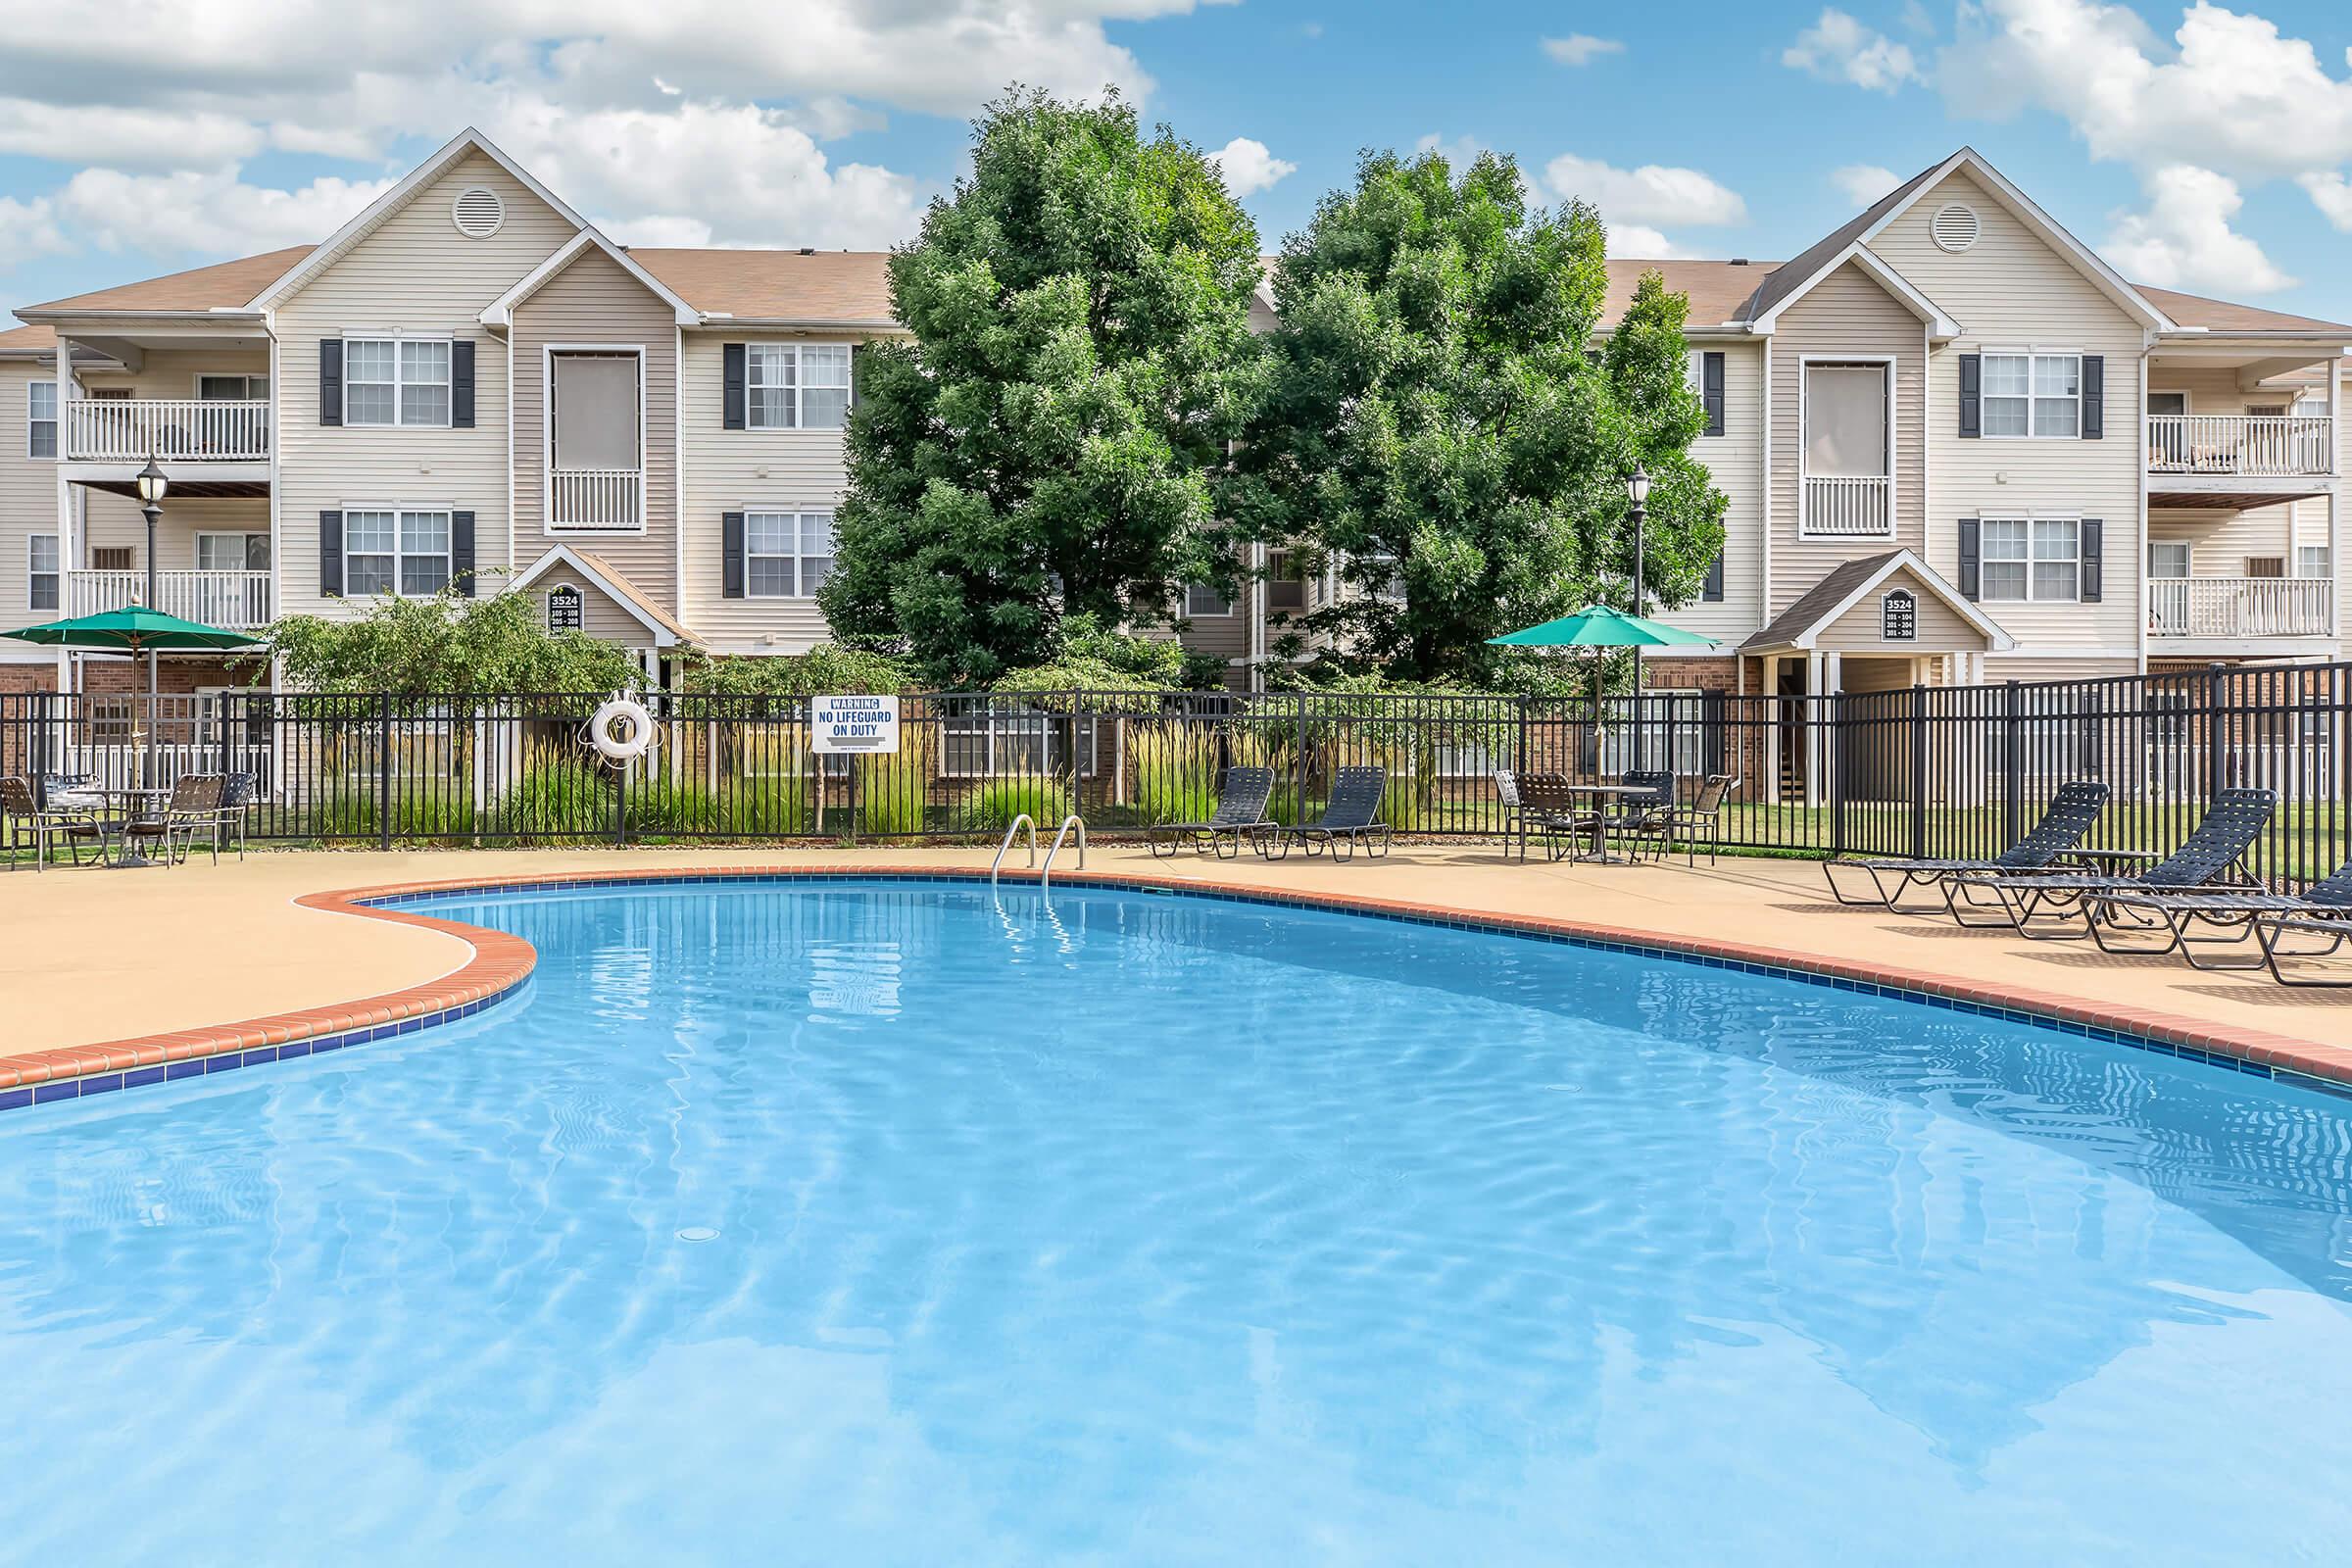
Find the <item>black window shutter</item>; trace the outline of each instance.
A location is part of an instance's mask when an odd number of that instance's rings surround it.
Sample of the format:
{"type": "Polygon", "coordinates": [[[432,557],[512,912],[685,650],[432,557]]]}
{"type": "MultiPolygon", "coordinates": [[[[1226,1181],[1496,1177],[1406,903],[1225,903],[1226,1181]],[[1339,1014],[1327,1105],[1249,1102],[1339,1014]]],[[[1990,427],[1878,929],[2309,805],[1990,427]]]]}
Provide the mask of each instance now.
{"type": "Polygon", "coordinates": [[[2081,562],[2080,598],[2084,603],[2100,603],[2103,592],[2103,520],[2096,518],[2083,518],[2080,525],[2081,562]]]}
{"type": "Polygon", "coordinates": [[[320,591],[326,597],[341,597],[344,589],[342,514],[340,511],[320,511],[319,515],[319,548],[320,591]]]}
{"type": "Polygon", "coordinates": [[[1981,596],[1981,524],[1979,518],[1967,517],[1959,520],[1958,567],[1960,592],[1965,599],[1975,603],[1981,596]]]}
{"type": "Polygon", "coordinates": [[[452,548],[451,570],[458,594],[464,597],[475,597],[475,514],[468,510],[452,513],[451,544],[452,548]]]}
{"type": "Polygon", "coordinates": [[[452,426],[458,428],[472,428],[475,424],[475,345],[470,341],[453,341],[451,356],[451,393],[452,426]]]}
{"type": "Polygon", "coordinates": [[[2082,361],[2082,406],[2081,436],[2084,439],[2103,439],[2104,379],[2102,356],[2084,356],[2082,361]]]}
{"type": "Polygon", "coordinates": [[[343,422],[343,382],[344,345],[340,339],[322,339],[319,344],[319,423],[324,426],[340,426],[343,422]]]}
{"type": "Polygon", "coordinates": [[[722,514],[722,546],[723,564],[722,598],[741,599],[746,597],[745,514],[739,511],[722,514]]]}
{"type": "Polygon", "coordinates": [[[731,430],[746,429],[746,345],[739,343],[728,343],[722,347],[722,395],[723,428],[731,430]]]}
{"type": "Polygon", "coordinates": [[[1724,557],[1720,550],[1709,565],[1702,586],[1701,601],[1705,603],[1721,603],[1724,598],[1724,557]]]}
{"type": "Polygon", "coordinates": [[[1702,355],[1701,383],[1706,418],[1706,435],[1720,436],[1725,433],[1725,354],[1719,351],[1708,351],[1702,355]]]}
{"type": "Polygon", "coordinates": [[[1981,438],[1982,356],[1973,354],[1959,356],[1959,436],[1963,438],[1981,438]]]}

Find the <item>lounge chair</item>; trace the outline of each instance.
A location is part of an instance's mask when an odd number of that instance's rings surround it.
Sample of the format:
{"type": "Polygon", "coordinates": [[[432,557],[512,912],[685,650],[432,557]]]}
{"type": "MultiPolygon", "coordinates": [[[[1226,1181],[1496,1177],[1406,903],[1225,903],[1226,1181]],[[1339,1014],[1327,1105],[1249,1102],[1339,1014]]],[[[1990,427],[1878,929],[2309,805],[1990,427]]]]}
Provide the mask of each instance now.
{"type": "Polygon", "coordinates": [[[1504,848],[1507,858],[1515,839],[1520,860],[1525,861],[1529,839],[1542,836],[1551,858],[1558,859],[1566,852],[1559,847],[1562,836],[1572,841],[1592,830],[1595,820],[1589,807],[1581,807],[1567,791],[1568,779],[1552,774],[1521,775],[1510,769],[1496,769],[1493,775],[1503,815],[1504,848]]]}
{"type": "Polygon", "coordinates": [[[2276,806],[2275,790],[2232,787],[2219,791],[2198,826],[2173,855],[2134,877],[2061,874],[2041,875],[1959,876],[1955,882],[1993,894],[2016,934],[2034,940],[2079,940],[2091,935],[2107,899],[2141,891],[2209,889],[2235,870],[2242,875],[2244,856],[2270,820],[2276,806]]]}
{"type": "Polygon", "coordinates": [[[2107,804],[2111,788],[2103,782],[2077,780],[2062,785],[2038,823],[2009,850],[1991,859],[1906,859],[1824,860],[1825,878],[1836,902],[1851,906],[1876,906],[1901,913],[1934,913],[1933,906],[1902,906],[1898,900],[1912,887],[1929,887],[1937,890],[1944,910],[1966,924],[1955,903],[1958,880],[1969,874],[2022,874],[2051,869],[2080,844],[2107,804]],[[1877,897],[1860,897],[1858,881],[1849,889],[1840,889],[1835,873],[1839,868],[1857,869],[1869,875],[1877,897]]]}
{"type": "Polygon", "coordinates": [[[2279,985],[2300,988],[2339,988],[2352,986],[2352,972],[2337,971],[2333,978],[2314,978],[2307,975],[2291,976],[2280,964],[2280,958],[2299,960],[2333,956],[2352,936],[2352,920],[2343,917],[2352,910],[2338,910],[2330,912],[2262,913],[2254,916],[2254,933],[2272,976],[2279,985]],[[2281,946],[2290,934],[2299,939],[2307,936],[2316,938],[2320,946],[2288,948],[2281,946]]]}
{"type": "Polygon", "coordinates": [[[1153,858],[1173,858],[1184,844],[1190,843],[1198,853],[1211,853],[1222,858],[1238,857],[1244,838],[1254,828],[1271,825],[1267,810],[1274,783],[1274,769],[1263,766],[1232,766],[1226,771],[1215,810],[1203,821],[1157,824],[1146,828],[1147,847],[1153,858]]]}
{"type": "Polygon", "coordinates": [[[107,855],[104,823],[93,814],[55,808],[46,798],[46,791],[36,791],[31,779],[18,775],[0,776],[0,818],[5,818],[9,862],[12,870],[24,847],[32,848],[36,872],[46,868],[52,842],[63,841],[74,864],[81,864],[80,846],[92,845],[102,864],[107,855]]]}
{"type": "Polygon", "coordinates": [[[1311,856],[1329,848],[1335,859],[1350,859],[1360,845],[1370,857],[1384,855],[1392,845],[1391,825],[1378,816],[1387,779],[1386,770],[1378,765],[1341,766],[1335,778],[1332,793],[1319,821],[1295,826],[1265,825],[1251,831],[1251,843],[1263,858],[1284,859],[1294,840],[1311,856]]]}
{"type": "MultiPolygon", "coordinates": [[[[2352,868],[2351,860],[2295,896],[2263,891],[2228,892],[2206,890],[2143,889],[2091,896],[2099,910],[2091,931],[2102,952],[2132,956],[2160,956],[2177,951],[2195,969],[2237,970],[2260,968],[2267,962],[2278,973],[2267,945],[2259,944],[2256,954],[2236,961],[2199,957],[2199,948],[2238,948],[2257,935],[2264,920],[2295,919],[2305,929],[2334,929],[2352,937],[2352,868]],[[2155,946],[2114,939],[2124,932],[2163,936],[2155,946]]],[[[2278,976],[2284,984],[2352,984],[2352,980],[2288,982],[2278,976]]]]}

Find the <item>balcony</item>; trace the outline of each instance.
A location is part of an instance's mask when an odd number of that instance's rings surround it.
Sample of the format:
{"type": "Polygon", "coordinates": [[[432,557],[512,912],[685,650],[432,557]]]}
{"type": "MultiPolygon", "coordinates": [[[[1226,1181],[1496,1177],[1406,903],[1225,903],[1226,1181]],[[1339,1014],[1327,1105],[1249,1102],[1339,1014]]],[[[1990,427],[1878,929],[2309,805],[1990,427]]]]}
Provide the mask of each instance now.
{"type": "Polygon", "coordinates": [[[2152,475],[2284,477],[2325,476],[2334,473],[2334,420],[2327,416],[2163,415],[2146,417],[2147,470],[2152,475]]]}
{"type": "Polygon", "coordinates": [[[2326,636],[2331,634],[2334,583],[2325,578],[2186,577],[2150,579],[2147,583],[2148,634],[2152,641],[2229,641],[2326,636]]]}
{"type": "Polygon", "coordinates": [[[644,473],[642,469],[551,467],[547,471],[546,530],[551,533],[643,532],[644,473]]]}
{"type": "Polygon", "coordinates": [[[1886,475],[1807,475],[1803,479],[1804,511],[1801,532],[1809,536],[1836,537],[1884,537],[1891,534],[1891,477],[1886,475]]]}
{"type": "Polygon", "coordinates": [[[75,399],[66,401],[66,458],[74,462],[142,464],[151,456],[173,463],[265,463],[270,455],[270,405],[268,400],[139,399],[75,399]]]}
{"type": "MultiPolygon", "coordinates": [[[[157,611],[222,629],[257,630],[271,622],[273,600],[270,572],[264,570],[207,570],[177,569],[157,572],[157,611]]],[[[146,594],[146,573],[142,570],[102,570],[78,569],[66,572],[66,615],[76,616],[105,612],[142,604],[146,594]]]]}

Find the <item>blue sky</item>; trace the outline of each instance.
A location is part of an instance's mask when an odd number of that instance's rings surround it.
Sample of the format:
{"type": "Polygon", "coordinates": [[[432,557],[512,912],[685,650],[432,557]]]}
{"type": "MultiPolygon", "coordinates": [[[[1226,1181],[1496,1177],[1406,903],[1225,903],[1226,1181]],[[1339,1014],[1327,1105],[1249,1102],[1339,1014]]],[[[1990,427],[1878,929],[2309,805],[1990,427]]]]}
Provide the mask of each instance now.
{"type": "Polygon", "coordinates": [[[1225,163],[1269,242],[1301,224],[1365,145],[1511,151],[1547,200],[1576,192],[1598,200],[1624,254],[1786,257],[1854,211],[1879,186],[1972,142],[2083,238],[2141,280],[2347,319],[2352,307],[2352,5],[2271,0],[2241,10],[2073,0],[1847,0],[1842,5],[1311,4],[1281,0],[800,0],[758,17],[722,0],[573,0],[555,24],[534,0],[413,0],[395,10],[333,0],[218,0],[219,24],[193,48],[168,0],[55,1],[12,10],[0,65],[0,296],[19,304],[323,235],[447,133],[474,122],[617,235],[637,243],[881,245],[903,236],[960,166],[968,114],[1014,76],[1074,93],[1112,81],[1225,163]]]}

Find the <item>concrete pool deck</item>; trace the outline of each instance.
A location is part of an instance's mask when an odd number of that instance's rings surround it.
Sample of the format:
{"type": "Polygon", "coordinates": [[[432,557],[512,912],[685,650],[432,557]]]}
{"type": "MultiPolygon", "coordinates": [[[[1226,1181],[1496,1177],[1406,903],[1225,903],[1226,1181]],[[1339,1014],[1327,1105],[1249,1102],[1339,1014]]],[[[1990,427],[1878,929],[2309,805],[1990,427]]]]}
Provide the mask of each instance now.
{"type": "MultiPolygon", "coordinates": [[[[428,914],[353,916],[328,896],[346,890],[733,870],[984,872],[993,850],[862,848],[345,852],[255,852],[245,861],[196,859],[172,870],[22,869],[0,876],[0,1091],[268,1043],[445,1015],[460,1004],[482,1004],[528,974],[529,947],[511,938],[481,944],[428,914]]],[[[2065,1018],[2352,1083],[2352,992],[2283,991],[2265,976],[2199,973],[2178,959],[2109,956],[2084,944],[2029,944],[2001,932],[1957,929],[1947,920],[1840,907],[1829,901],[1815,863],[1755,859],[1611,866],[1505,861],[1493,845],[1406,846],[1385,861],[1152,859],[1139,847],[1102,845],[1068,878],[1208,884],[1313,900],[1344,899],[1426,916],[1451,914],[1792,966],[2065,1018]]]]}

